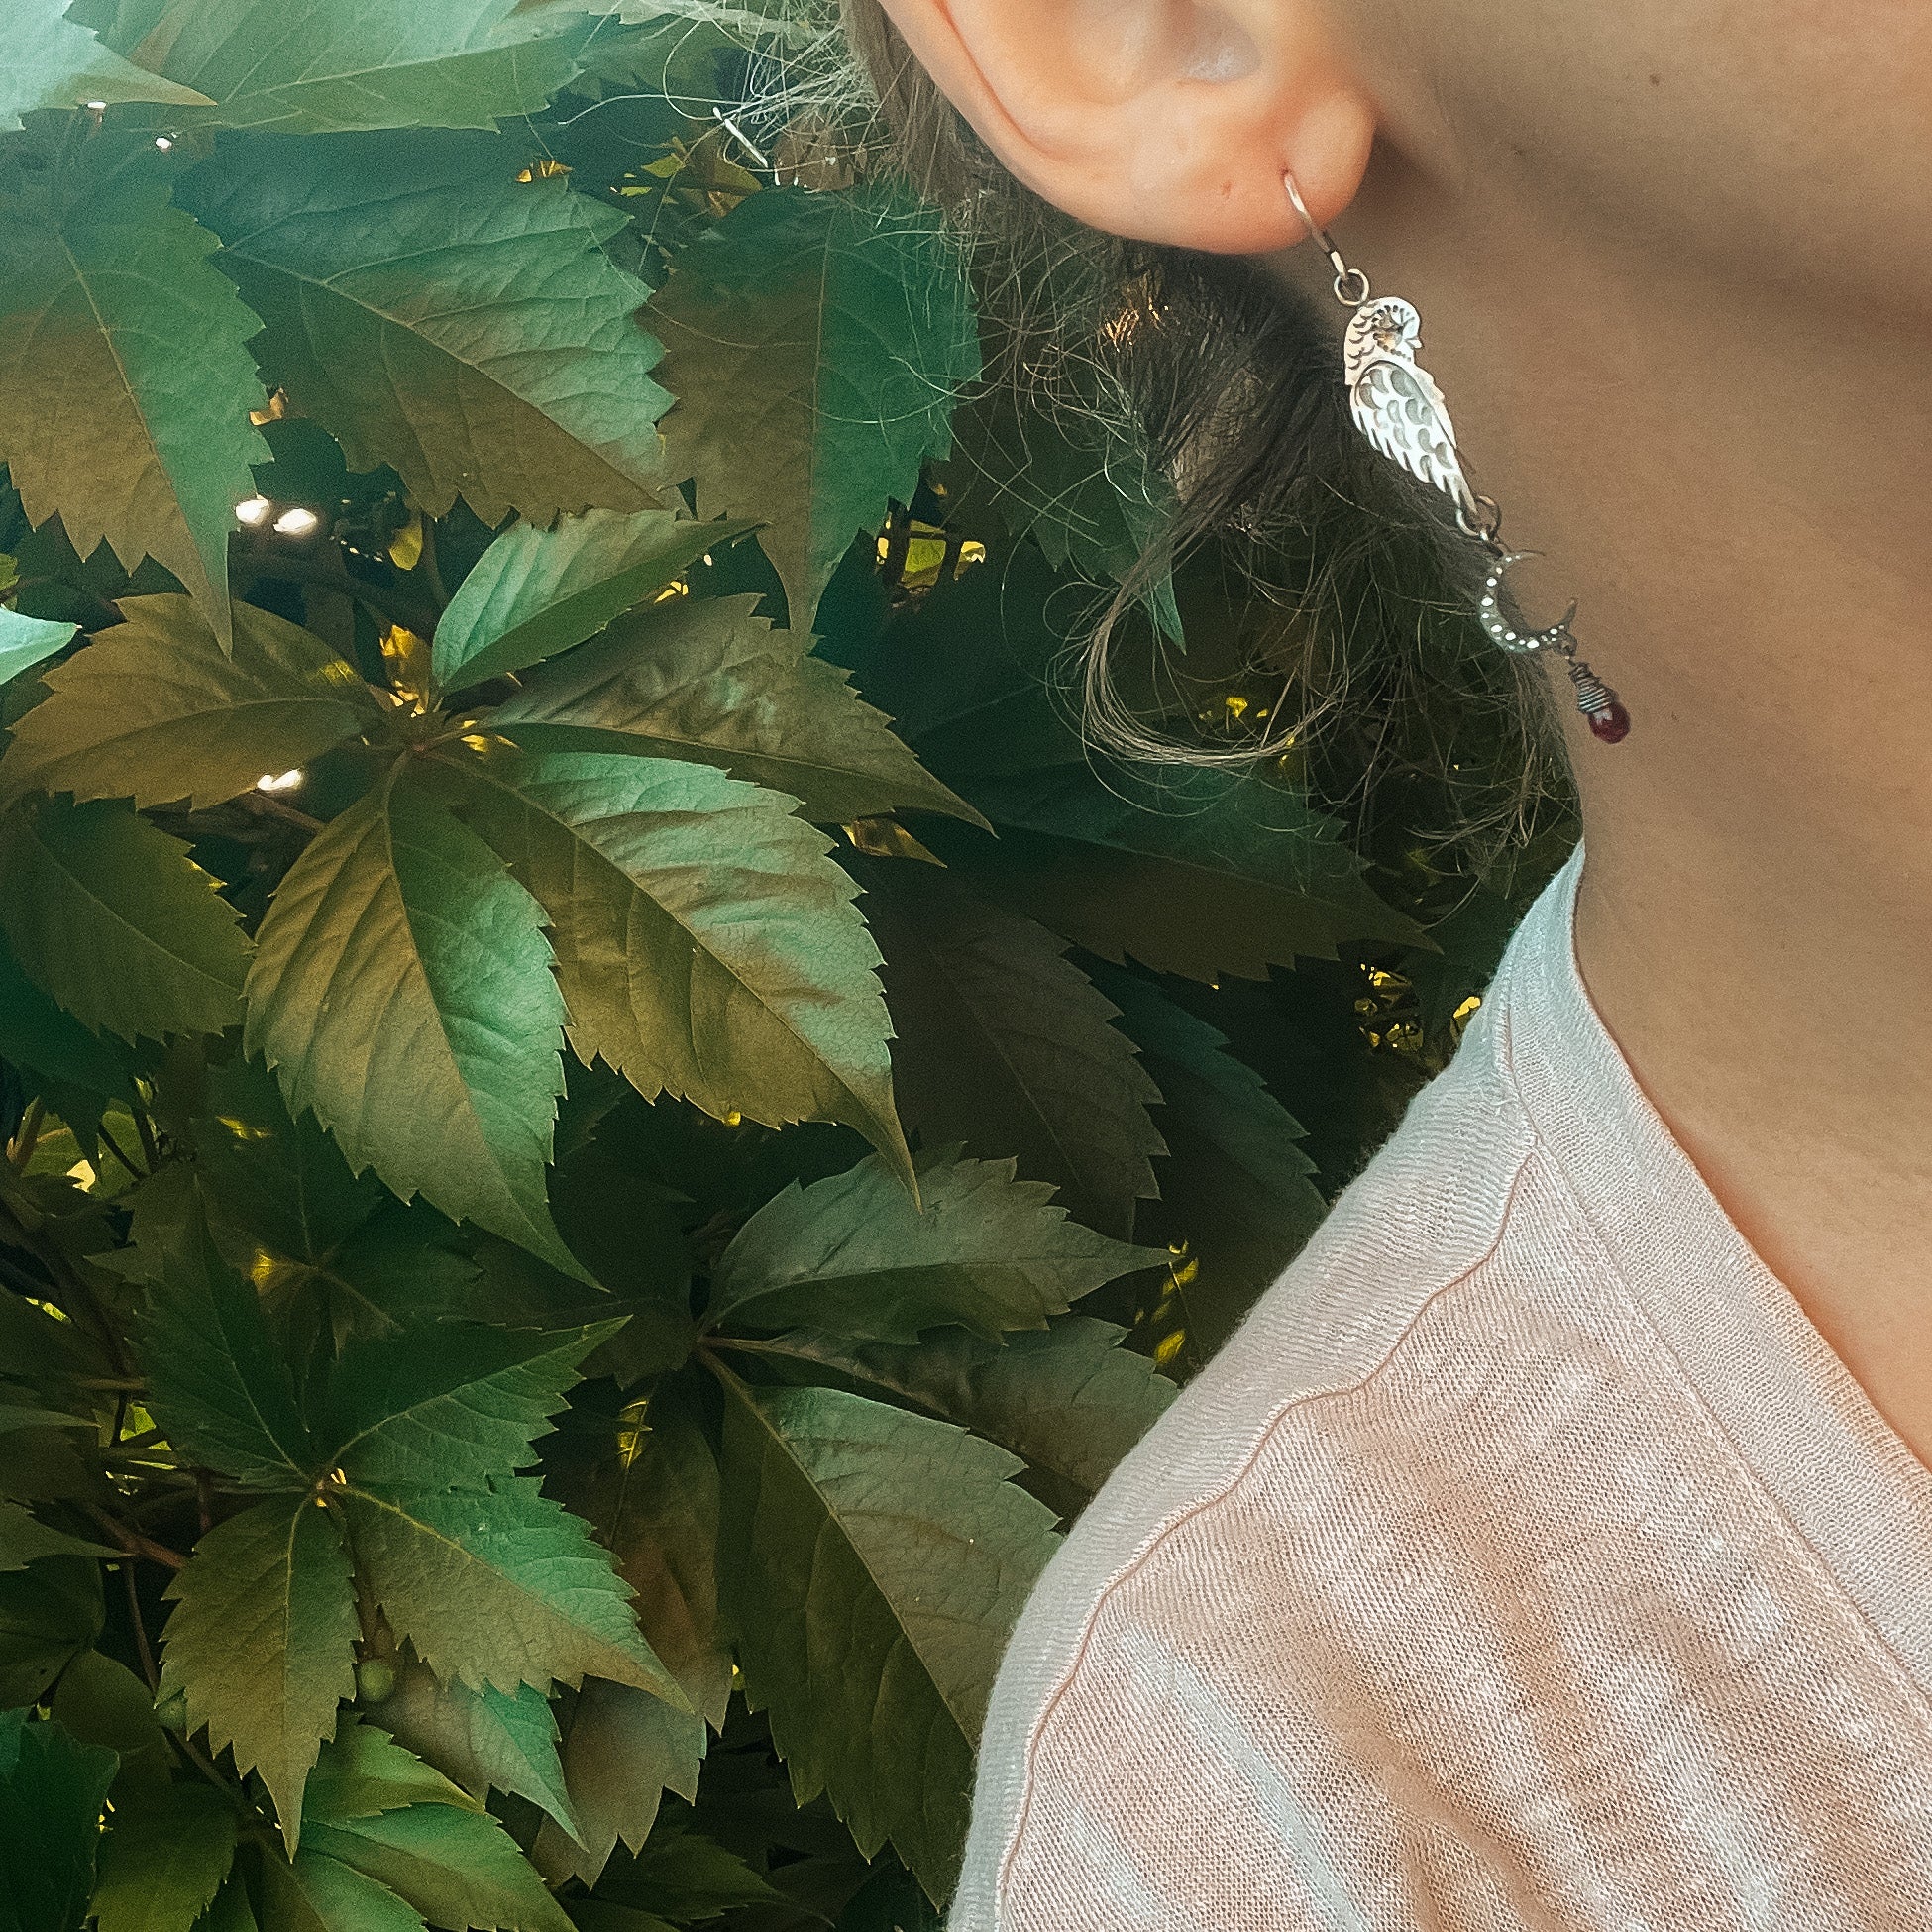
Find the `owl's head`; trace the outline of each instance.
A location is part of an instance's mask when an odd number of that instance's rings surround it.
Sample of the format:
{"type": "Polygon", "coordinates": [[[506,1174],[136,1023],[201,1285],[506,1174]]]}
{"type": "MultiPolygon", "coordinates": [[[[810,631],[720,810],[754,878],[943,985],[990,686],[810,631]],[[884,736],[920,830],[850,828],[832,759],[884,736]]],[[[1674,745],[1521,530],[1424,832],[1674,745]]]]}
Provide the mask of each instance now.
{"type": "Polygon", "coordinates": [[[1348,327],[1348,347],[1359,360],[1393,356],[1409,361],[1421,346],[1421,318],[1413,304],[1396,296],[1375,299],[1358,311],[1348,327]]]}

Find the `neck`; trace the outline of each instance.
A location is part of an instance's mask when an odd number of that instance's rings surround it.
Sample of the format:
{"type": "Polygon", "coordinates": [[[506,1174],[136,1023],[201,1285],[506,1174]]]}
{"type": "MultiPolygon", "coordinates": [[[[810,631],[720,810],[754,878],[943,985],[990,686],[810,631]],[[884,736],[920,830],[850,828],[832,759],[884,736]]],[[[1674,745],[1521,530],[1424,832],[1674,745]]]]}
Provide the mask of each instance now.
{"type": "Polygon", "coordinates": [[[1578,953],[1593,996],[1642,1084],[1724,1205],[1908,1443],[1932,1459],[1932,625],[1923,585],[1932,551],[1932,321],[1862,285],[1773,287],[1735,266],[1717,277],[1629,239],[1564,240],[1531,210],[1476,209],[1412,177],[1374,186],[1341,238],[1385,292],[1406,293],[1423,311],[1427,365],[1445,389],[1480,488],[1504,504],[1509,540],[1547,555],[1525,583],[1529,620],[1546,622],[1575,595],[1582,653],[1623,696],[1636,723],[1624,745],[1601,747],[1570,718],[1589,858],[1578,907],[1578,953]]]}

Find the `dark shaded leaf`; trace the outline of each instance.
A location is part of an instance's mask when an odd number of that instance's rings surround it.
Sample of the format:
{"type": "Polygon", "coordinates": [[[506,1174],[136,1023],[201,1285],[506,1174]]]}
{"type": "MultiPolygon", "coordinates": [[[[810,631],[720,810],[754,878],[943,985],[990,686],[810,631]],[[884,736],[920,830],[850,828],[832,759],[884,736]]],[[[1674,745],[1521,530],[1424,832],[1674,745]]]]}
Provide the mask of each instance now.
{"type": "Polygon", "coordinates": [[[695,1799],[707,1727],[722,1728],[731,1687],[731,1663],[715,1615],[719,1473],[687,1385],[672,1381],[651,1397],[644,1427],[578,1480],[559,1479],[562,1499],[595,1525],[636,1595],[640,1627],[692,1705],[686,1712],[624,1685],[589,1681],[571,1711],[563,1761],[578,1823],[569,1840],[554,1826],[543,1827],[532,1853],[537,1865],[553,1879],[572,1874],[593,1885],[619,1840],[636,1853],[651,1834],[664,1788],[695,1799]]]}
{"type": "Polygon", "coordinates": [[[1160,1096],[1127,1035],[1111,1023],[1118,1011],[1065,956],[1068,943],[1035,923],[993,908],[935,868],[887,862],[866,870],[868,921],[886,957],[884,980],[897,1037],[895,1084],[902,1116],[929,1145],[957,1141],[981,1156],[1014,1155],[1021,1175],[1054,1184],[1069,1214],[1106,1234],[1130,1237],[1135,1200],[1156,1192],[1150,1157],[1167,1151],[1146,1108],[1160,1096]]]}
{"type": "Polygon", "coordinates": [[[915,1346],[848,1343],[801,1330],[782,1338],[786,1351],[845,1375],[988,1438],[1064,1487],[1069,1515],[1092,1495],[1179,1392],[1147,1357],[1121,1345],[1127,1331],[1085,1316],[1067,1316],[1044,1331],[1016,1333],[995,1343],[956,1328],[932,1333],[915,1346]]]}
{"type": "Polygon", "coordinates": [[[73,1658],[90,1648],[104,1625],[100,1563],[71,1556],[54,1556],[18,1572],[0,1574],[0,1710],[36,1703],[73,1658]]]}
{"type": "Polygon", "coordinates": [[[901,193],[876,188],[831,195],[785,187],[751,195],[681,255],[649,310],[671,356],[668,378],[680,404],[666,422],[667,470],[675,478],[696,477],[699,513],[755,517],[770,528],[763,540],[785,585],[792,628],[805,631],[825,582],[859,530],[878,527],[891,501],[911,501],[923,458],[946,453],[953,398],[979,372],[977,333],[963,266],[936,213],[901,193]]]}
{"type": "Polygon", "coordinates": [[[221,1792],[199,1782],[166,1785],[161,1792],[124,1810],[118,1807],[103,1847],[93,1904],[99,1932],[191,1932],[227,1878],[237,1843],[237,1811],[221,1792]]]}
{"type": "Polygon", "coordinates": [[[1010,1329],[1042,1328],[1073,1301],[1109,1280],[1166,1259],[1165,1253],[1128,1246],[1070,1222],[1045,1184],[1014,1179],[1014,1162],[961,1159],[947,1149],[917,1157],[922,1206],[916,1206],[877,1156],[802,1190],[796,1184],[767,1203],[736,1234],[714,1270],[707,1321],[777,1329],[803,1324],[878,1342],[913,1342],[924,1329],[956,1323],[993,1339],[1010,1329]]]}
{"type": "Polygon", "coordinates": [[[21,1712],[0,1712],[0,1927],[6,1932],[79,1932],[94,1881],[99,1816],[117,1766],[114,1753],[77,1742],[54,1721],[28,1721],[21,1712]]]}
{"type": "Polygon", "coordinates": [[[1246,1311],[1286,1266],[1327,1214],[1328,1204],[1312,1180],[1316,1165],[1302,1146],[1303,1129],[1270,1093],[1260,1077],[1232,1054],[1226,1037],[1137,975],[1112,969],[1099,982],[1123,1010],[1123,1023],[1135,1038],[1164,1098],[1159,1118],[1170,1153],[1160,1169],[1161,1200],[1143,1210],[1141,1227],[1182,1254],[1174,1269],[1191,1358],[1198,1366],[1223,1344],[1246,1311]]]}
{"type": "Polygon", "coordinates": [[[215,1248],[200,1202],[191,1202],[180,1239],[161,1257],[159,1277],[143,1309],[136,1339],[154,1413],[173,1444],[198,1461],[259,1488],[299,1490],[309,1486],[317,1454],[299,1416],[287,1363],[268,1330],[255,1288],[232,1270],[215,1248]]]}
{"type": "Polygon", "coordinates": [[[116,804],[30,799],[0,812],[0,923],[22,968],[70,1014],[94,1031],[105,1029],[128,1039],[220,1030],[240,1018],[239,995],[252,951],[233,909],[217,896],[215,881],[190,860],[186,846],[116,804]]]}

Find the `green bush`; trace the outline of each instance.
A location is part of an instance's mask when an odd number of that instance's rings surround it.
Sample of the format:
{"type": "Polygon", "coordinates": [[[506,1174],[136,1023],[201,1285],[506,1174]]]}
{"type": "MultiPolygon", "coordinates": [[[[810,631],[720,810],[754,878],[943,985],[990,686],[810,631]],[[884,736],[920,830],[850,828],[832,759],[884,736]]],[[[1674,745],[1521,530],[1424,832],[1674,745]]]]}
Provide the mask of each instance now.
{"type": "MultiPolygon", "coordinates": [[[[121,1932],[881,1927],[934,1922],[960,1849],[977,1725],[1011,1621],[1064,1525],[1296,1247],[1451,1040],[1512,910],[1387,824],[1350,846],[1293,768],[1131,772],[1088,753],[1055,667],[1151,514],[1062,422],[1032,422],[1002,480],[1014,404],[982,389],[971,263],[883,175],[830,162],[787,185],[705,103],[740,99],[750,51],[722,29],[646,9],[483,0],[24,0],[0,82],[0,1924],[121,1932]]],[[[1176,732],[1246,730],[1257,701],[1206,652],[1176,732]]],[[[1177,587],[1191,639],[1234,637],[1243,606],[1211,571],[1177,587]]]]}

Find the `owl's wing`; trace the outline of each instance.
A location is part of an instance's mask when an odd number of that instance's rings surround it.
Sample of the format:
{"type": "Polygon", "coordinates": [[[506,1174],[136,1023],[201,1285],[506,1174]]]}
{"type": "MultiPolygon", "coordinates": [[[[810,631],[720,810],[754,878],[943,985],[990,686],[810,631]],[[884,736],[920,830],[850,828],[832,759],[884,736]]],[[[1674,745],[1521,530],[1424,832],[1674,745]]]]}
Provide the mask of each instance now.
{"type": "Polygon", "coordinates": [[[1379,359],[1364,368],[1351,389],[1351,412],[1357,428],[1377,449],[1429,484],[1460,502],[1471,500],[1473,494],[1459,460],[1454,432],[1443,394],[1427,372],[1410,363],[1379,359]]]}

